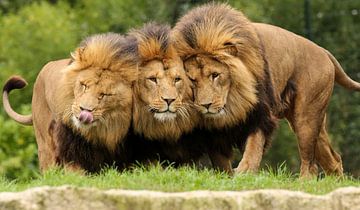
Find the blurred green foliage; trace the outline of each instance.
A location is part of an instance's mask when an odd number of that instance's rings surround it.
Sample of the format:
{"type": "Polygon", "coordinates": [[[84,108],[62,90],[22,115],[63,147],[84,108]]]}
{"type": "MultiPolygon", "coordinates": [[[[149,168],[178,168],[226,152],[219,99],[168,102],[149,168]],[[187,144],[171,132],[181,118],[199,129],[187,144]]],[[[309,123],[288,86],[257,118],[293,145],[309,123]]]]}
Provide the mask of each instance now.
{"type": "MultiPolygon", "coordinates": [[[[67,57],[81,39],[90,34],[110,31],[123,33],[148,21],[155,21],[172,24],[185,12],[194,6],[207,2],[207,0],[133,0],[105,0],[0,0],[0,84],[3,84],[10,75],[15,74],[21,75],[28,80],[30,86],[11,95],[11,102],[17,111],[24,113],[30,113],[32,86],[41,67],[49,61],[67,57]]],[[[339,1],[335,0],[312,0],[311,5],[313,41],[332,52],[353,79],[360,81],[360,1],[356,0],[339,1]]],[[[355,93],[336,87],[328,112],[329,130],[333,145],[342,155],[345,171],[356,176],[360,176],[360,93],[355,93]]],[[[0,112],[0,175],[4,174],[8,178],[28,178],[38,174],[36,145],[34,135],[31,127],[22,126],[9,119],[1,107],[0,112]]],[[[269,23],[289,30],[301,35],[305,35],[304,22],[304,2],[295,0],[255,0],[251,1],[243,0],[227,0],[228,3],[244,12],[252,21],[269,23]]],[[[289,169],[296,172],[299,170],[299,158],[296,139],[288,127],[286,122],[282,122],[273,142],[273,146],[269,150],[265,156],[263,164],[273,166],[279,165],[285,161],[289,169]]]]}
{"type": "MultiPolygon", "coordinates": [[[[37,154],[35,139],[32,127],[20,125],[14,121],[5,119],[2,114],[0,117],[0,123],[1,127],[0,132],[0,144],[1,142],[0,151],[0,174],[12,179],[18,178],[23,179],[27,178],[32,177],[38,173],[37,154]]],[[[23,112],[30,112],[30,106],[28,105],[21,106],[23,112]]]]}

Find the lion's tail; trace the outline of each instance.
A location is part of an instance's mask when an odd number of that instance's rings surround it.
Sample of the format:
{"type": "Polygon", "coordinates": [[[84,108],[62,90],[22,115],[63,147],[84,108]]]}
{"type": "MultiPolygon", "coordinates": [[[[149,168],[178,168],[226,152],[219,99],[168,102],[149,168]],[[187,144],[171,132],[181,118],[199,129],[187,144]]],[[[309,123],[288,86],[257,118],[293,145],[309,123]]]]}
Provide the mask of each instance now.
{"type": "Polygon", "coordinates": [[[13,110],[10,104],[9,99],[9,93],[14,89],[20,89],[24,88],[27,84],[27,83],[22,77],[18,76],[12,76],[12,77],[8,79],[3,88],[3,103],[4,109],[9,116],[17,122],[24,125],[31,125],[33,124],[32,119],[32,115],[23,115],[19,114],[13,110]]]}
{"type": "Polygon", "coordinates": [[[345,72],[339,63],[336,59],[329,51],[325,50],[335,67],[335,81],[340,85],[347,89],[351,90],[360,91],[360,83],[357,82],[351,79],[345,72]]]}

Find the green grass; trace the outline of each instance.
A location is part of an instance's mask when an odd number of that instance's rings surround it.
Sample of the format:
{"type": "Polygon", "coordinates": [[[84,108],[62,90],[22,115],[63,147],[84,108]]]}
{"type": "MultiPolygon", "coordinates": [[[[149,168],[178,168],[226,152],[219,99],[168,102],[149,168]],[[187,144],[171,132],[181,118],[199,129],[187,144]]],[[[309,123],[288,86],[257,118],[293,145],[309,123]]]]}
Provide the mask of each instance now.
{"type": "Polygon", "coordinates": [[[176,169],[171,167],[163,168],[160,166],[154,166],[149,168],[137,167],[131,170],[120,173],[113,169],[108,169],[97,175],[85,176],[79,174],[66,172],[58,169],[51,170],[44,174],[34,179],[28,180],[18,180],[10,181],[0,177],[0,191],[21,191],[29,188],[41,186],[55,186],[68,185],[80,187],[95,187],[101,189],[125,189],[166,191],[171,192],[201,190],[213,190],[217,191],[226,190],[231,190],[235,191],[261,189],[280,189],[297,190],[315,194],[324,194],[340,187],[353,186],[360,187],[360,180],[349,177],[340,178],[332,177],[327,177],[320,179],[305,180],[299,179],[297,175],[292,174],[282,167],[277,170],[264,170],[255,175],[251,174],[238,175],[233,177],[211,170],[199,170],[189,167],[184,167],[176,169]]]}

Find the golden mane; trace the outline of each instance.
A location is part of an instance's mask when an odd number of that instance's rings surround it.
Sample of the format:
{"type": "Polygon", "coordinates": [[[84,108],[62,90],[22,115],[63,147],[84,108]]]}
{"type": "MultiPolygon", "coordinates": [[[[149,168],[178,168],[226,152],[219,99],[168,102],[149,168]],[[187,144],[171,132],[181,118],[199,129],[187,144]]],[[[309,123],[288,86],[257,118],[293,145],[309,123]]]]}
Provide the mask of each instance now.
{"type": "Polygon", "coordinates": [[[73,60],[66,68],[62,69],[63,73],[63,77],[59,78],[63,87],[56,91],[55,101],[57,99],[56,117],[68,126],[72,127],[75,132],[80,133],[88,140],[92,142],[105,144],[109,148],[113,150],[116,146],[124,137],[127,133],[131,122],[131,110],[118,110],[114,113],[108,116],[99,126],[95,126],[90,129],[84,130],[79,130],[73,126],[69,114],[72,105],[74,101],[74,94],[75,82],[78,74],[84,70],[91,70],[96,71],[100,79],[102,72],[109,72],[113,75],[110,79],[132,85],[137,78],[137,65],[136,44],[135,40],[128,37],[124,37],[114,33],[109,33],[91,36],[85,39],[75,51],[71,55],[73,60]]]}
{"type": "Polygon", "coordinates": [[[130,80],[136,80],[136,75],[131,72],[125,71],[121,69],[131,68],[135,65],[137,65],[137,59],[135,59],[136,46],[135,41],[129,37],[125,37],[118,34],[112,33],[107,33],[105,34],[100,34],[91,36],[85,39],[81,42],[79,47],[71,54],[73,61],[71,65],[69,66],[68,71],[75,70],[75,71],[84,69],[90,67],[96,67],[120,73],[123,73],[124,77],[130,80]]]}
{"type": "Polygon", "coordinates": [[[130,31],[130,35],[136,37],[138,44],[138,53],[142,63],[145,63],[152,60],[157,59],[161,61],[164,59],[172,59],[178,56],[173,46],[172,41],[170,38],[170,31],[171,29],[169,25],[164,24],[150,23],[146,23],[143,27],[139,29],[135,29],[130,31]]]}
{"type": "Polygon", "coordinates": [[[204,126],[219,127],[232,126],[240,121],[244,121],[251,110],[258,101],[256,86],[258,81],[263,80],[265,75],[264,68],[265,63],[262,54],[262,49],[260,41],[255,29],[247,18],[240,12],[235,10],[226,4],[211,3],[192,10],[180,19],[173,30],[173,34],[175,41],[175,47],[179,54],[184,60],[203,56],[212,58],[228,66],[229,68],[232,82],[228,96],[227,111],[228,111],[227,118],[217,119],[207,119],[204,126]]]}
{"type": "MultiPolygon", "coordinates": [[[[133,120],[133,125],[135,132],[147,138],[151,139],[171,141],[176,141],[180,138],[182,134],[190,132],[196,126],[198,118],[196,110],[193,109],[191,105],[192,96],[191,83],[185,75],[184,81],[186,90],[182,94],[182,106],[179,111],[177,119],[166,122],[161,122],[154,118],[154,113],[149,112],[148,104],[147,104],[140,99],[141,89],[138,84],[135,85],[134,92],[135,97],[134,101],[133,120]]],[[[152,23],[147,23],[142,28],[130,31],[130,35],[136,37],[138,44],[139,61],[140,65],[139,72],[144,71],[151,71],[151,69],[142,68],[147,64],[146,63],[153,60],[157,60],[163,63],[165,72],[167,68],[175,68],[179,71],[183,71],[183,64],[174,47],[170,35],[171,28],[167,25],[152,23]]]]}

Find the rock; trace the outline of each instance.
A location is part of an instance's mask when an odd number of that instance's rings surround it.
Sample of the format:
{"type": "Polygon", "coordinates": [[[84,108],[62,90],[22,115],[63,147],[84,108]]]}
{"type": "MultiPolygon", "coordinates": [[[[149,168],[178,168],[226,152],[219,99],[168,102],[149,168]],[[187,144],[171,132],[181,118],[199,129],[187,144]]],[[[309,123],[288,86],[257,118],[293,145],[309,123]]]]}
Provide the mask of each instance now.
{"type": "Polygon", "coordinates": [[[147,191],[119,190],[102,190],[91,188],[81,188],[66,186],[60,187],[40,187],[27,190],[22,192],[10,193],[8,192],[0,193],[0,210],[15,210],[19,209],[30,210],[43,210],[74,209],[78,210],[93,209],[99,210],[104,209],[125,209],[134,210],[138,209],[155,210],[173,210],[182,209],[187,210],[236,209],[248,209],[265,210],[280,209],[289,210],[293,209],[310,210],[335,210],[360,209],[360,188],[352,187],[338,189],[326,195],[313,195],[301,192],[282,190],[265,190],[243,191],[238,192],[232,191],[198,191],[174,193],[147,191]]]}

